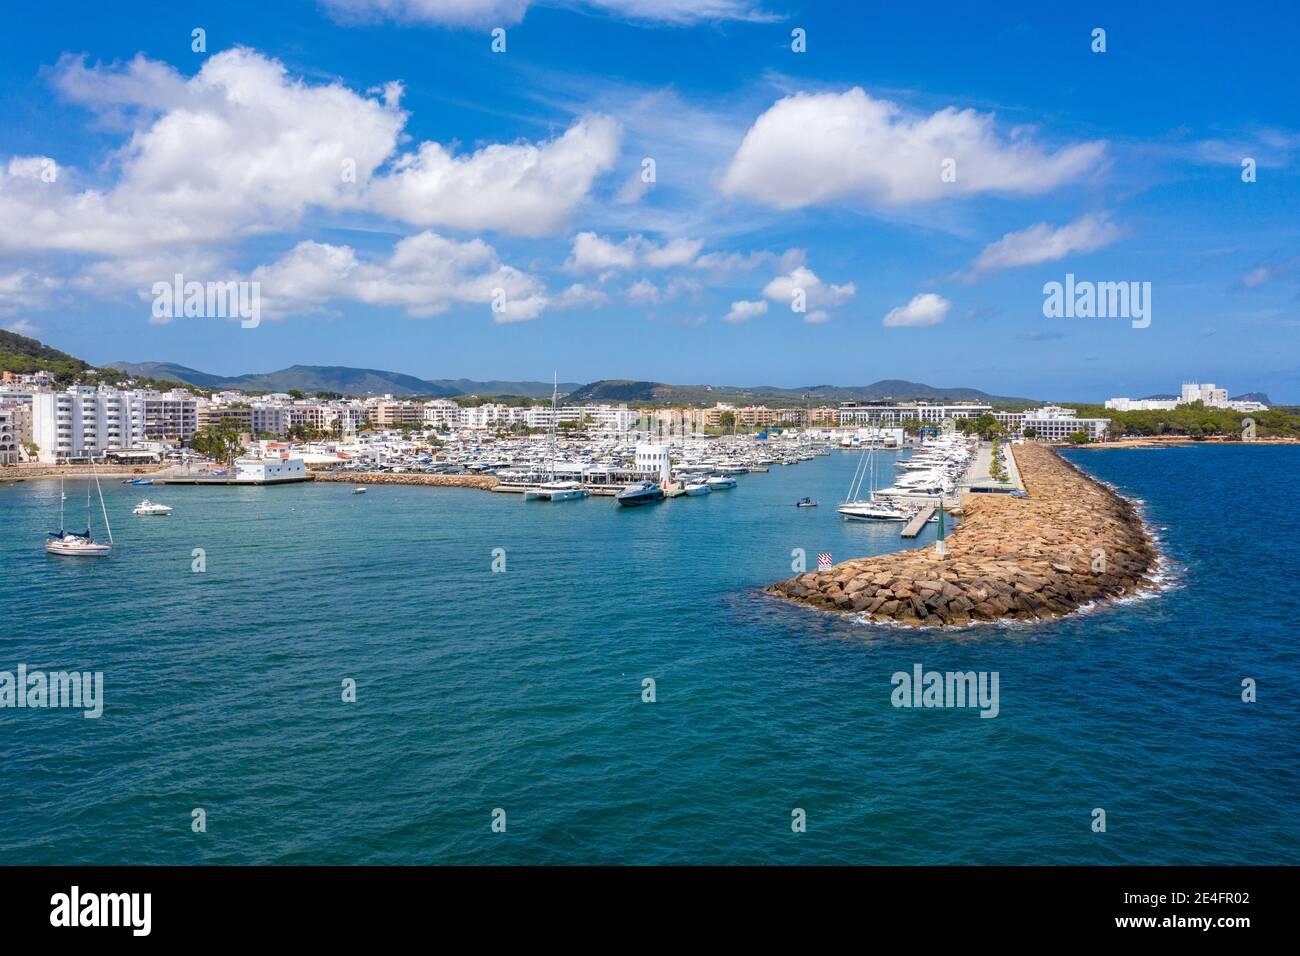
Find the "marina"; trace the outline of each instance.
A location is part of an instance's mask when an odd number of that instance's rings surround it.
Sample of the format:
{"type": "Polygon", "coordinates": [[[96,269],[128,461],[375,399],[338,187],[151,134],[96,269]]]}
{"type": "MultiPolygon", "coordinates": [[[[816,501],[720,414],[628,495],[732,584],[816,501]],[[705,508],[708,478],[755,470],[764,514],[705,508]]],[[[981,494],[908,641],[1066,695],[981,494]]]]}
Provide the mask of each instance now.
{"type": "MultiPolygon", "coordinates": [[[[184,812],[175,838],[142,840],[157,824],[156,783],[132,769],[150,760],[167,766],[172,790],[221,808],[223,839],[210,845],[213,862],[364,862],[531,863],[584,858],[566,834],[589,808],[615,808],[584,825],[612,859],[644,854],[678,863],[951,861],[951,841],[926,835],[955,819],[971,836],[967,862],[1230,860],[1231,849],[1153,808],[1131,838],[1101,847],[1086,825],[1062,827],[1059,806],[1106,787],[1167,787],[1181,801],[1193,801],[1241,756],[1241,740],[1266,774],[1234,798],[1230,834],[1263,847],[1261,861],[1290,859],[1297,849],[1272,823],[1286,803],[1286,715],[1242,707],[1230,681],[1220,696],[1205,694],[1204,662],[1186,653],[1188,632],[1214,657],[1241,655],[1245,674],[1289,659],[1295,596],[1281,588],[1276,616],[1240,616],[1240,583],[1220,569],[1247,565],[1262,543],[1293,556],[1300,520],[1271,476],[1294,469],[1295,447],[1066,452],[1063,457],[1142,500],[1177,566],[1162,595],[1033,625],[1017,621],[975,630],[912,632],[761,597],[762,585],[791,576],[792,548],[844,562],[934,544],[937,522],[902,540],[899,524],[844,521],[832,505],[843,498],[860,452],[841,452],[739,479],[739,490],[645,507],[617,509],[608,497],[546,506],[467,487],[409,484],[316,481],[285,486],[188,486],[167,491],[103,484],[117,547],[104,560],[46,559],[33,544],[58,519],[58,479],[0,486],[7,535],[0,536],[0,592],[14,623],[10,661],[93,664],[106,672],[105,720],[88,735],[81,718],[12,724],[30,745],[8,751],[13,773],[32,772],[51,753],[112,787],[12,788],[0,801],[9,825],[24,827],[26,861],[185,863],[195,853],[184,812]],[[933,713],[902,721],[889,704],[888,674],[919,661],[943,670],[1002,670],[1004,703],[996,722],[933,713]],[[353,823],[380,799],[401,819],[429,813],[478,819],[485,792],[533,794],[532,801],[502,798],[518,831],[507,844],[485,827],[426,827],[388,845],[353,823]],[[1189,721],[1174,741],[1129,681],[1101,681],[1081,699],[1079,676],[1113,668],[1139,679],[1169,674],[1172,705],[1212,719],[1189,721]],[[863,822],[840,833],[812,827],[801,843],[771,809],[774,794],[805,793],[808,779],[818,781],[817,802],[863,822]],[[699,792],[716,792],[746,820],[778,817],[770,828],[680,812],[699,792]],[[1069,775],[1057,772],[1081,731],[1115,719],[1128,729],[1089,738],[1090,762],[1069,775]],[[787,746],[812,726],[841,728],[853,745],[787,746]],[[124,520],[144,492],[177,507],[165,520],[124,520]],[[500,752],[502,718],[529,742],[524,763],[500,752]],[[364,725],[337,699],[340,677],[357,677],[364,725]],[[989,750],[989,724],[1025,736],[1021,747],[989,750]],[[74,812],[106,825],[72,833],[52,822],[74,812]],[[248,623],[288,608],[293,621],[266,634],[248,623]],[[1064,835],[1031,857],[1026,841],[1051,826],[1064,835]],[[562,775],[580,753],[599,766],[577,781],[562,775]],[[640,704],[643,677],[657,679],[660,704],[640,704]],[[1262,489],[1253,503],[1220,492],[1241,485],[1262,489]],[[970,781],[978,775],[992,789],[973,802],[970,781]],[[193,548],[206,550],[207,571],[193,572],[193,548]],[[491,573],[492,549],[506,554],[505,573],[491,573]],[[286,811],[270,829],[264,808],[272,802],[286,811]],[[268,679],[303,693],[266,694],[268,679]],[[674,767],[663,779],[643,774],[646,765],[674,767]],[[793,507],[805,495],[822,502],[818,510],[793,507]],[[239,798],[207,796],[218,785],[239,798]],[[537,696],[539,682],[562,697],[537,696]]],[[[84,513],[85,483],[67,481],[69,517],[84,513]]],[[[1024,500],[987,495],[1004,509],[1024,500]]]]}

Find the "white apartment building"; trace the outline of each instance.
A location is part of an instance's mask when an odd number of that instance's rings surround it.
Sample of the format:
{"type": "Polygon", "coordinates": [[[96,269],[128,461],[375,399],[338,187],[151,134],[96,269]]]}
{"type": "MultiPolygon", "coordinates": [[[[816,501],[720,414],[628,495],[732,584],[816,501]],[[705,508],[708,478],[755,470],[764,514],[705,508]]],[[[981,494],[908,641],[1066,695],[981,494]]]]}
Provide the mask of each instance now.
{"type": "Polygon", "coordinates": [[[926,424],[941,424],[945,419],[974,418],[993,411],[991,405],[968,402],[961,402],[949,404],[934,404],[926,402],[913,402],[896,404],[845,402],[839,406],[839,423],[841,427],[866,425],[897,424],[909,420],[916,420],[926,424]]]}
{"type": "Polygon", "coordinates": [[[110,450],[128,450],[142,437],[143,408],[136,404],[141,401],[130,393],[84,386],[73,386],[64,391],[37,391],[32,395],[32,440],[39,447],[38,460],[47,463],[101,455],[110,450]]]}
{"type": "Polygon", "coordinates": [[[0,405],[0,465],[9,465],[17,463],[19,456],[17,429],[15,421],[17,406],[7,405],[0,405]]]}
{"type": "Polygon", "coordinates": [[[197,429],[197,413],[198,401],[194,395],[181,390],[162,392],[147,390],[138,390],[130,394],[139,400],[133,403],[133,412],[138,436],[146,439],[188,441],[197,429]]]}

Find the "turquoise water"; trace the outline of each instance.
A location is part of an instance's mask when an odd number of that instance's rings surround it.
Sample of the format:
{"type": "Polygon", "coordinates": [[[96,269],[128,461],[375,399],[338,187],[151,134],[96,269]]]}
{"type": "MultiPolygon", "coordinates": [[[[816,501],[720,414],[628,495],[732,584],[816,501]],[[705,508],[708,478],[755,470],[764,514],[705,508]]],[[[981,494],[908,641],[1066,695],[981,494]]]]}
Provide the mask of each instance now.
{"type": "Polygon", "coordinates": [[[1172,560],[1170,589],[1159,596],[1048,625],[987,627],[941,636],[867,627],[767,599],[758,588],[790,573],[792,548],[844,558],[898,548],[897,527],[842,523],[834,511],[856,463],[844,454],[741,478],[738,490],[629,510],[603,498],[550,505],[468,490],[381,486],[355,497],[346,484],[226,489],[104,487],[119,547],[107,560],[47,558],[41,536],[56,523],[57,484],[0,485],[0,669],[103,670],[106,706],[98,721],[67,710],[0,710],[0,863],[1300,863],[1300,722],[1297,718],[1300,525],[1292,500],[1300,448],[1203,448],[1072,453],[1077,463],[1142,501],[1172,560]],[[926,669],[999,671],[1000,716],[982,720],[974,710],[892,708],[890,674],[918,663],[926,669]],[[168,518],[132,518],[129,508],[145,494],[176,507],[168,518]],[[1240,701],[1242,677],[1258,681],[1258,703],[1240,701]],[[1090,831],[1094,807],[1107,810],[1107,833],[1090,831]],[[356,679],[357,703],[341,701],[342,679],[356,679]],[[191,832],[194,807],[206,809],[207,833],[191,832]],[[807,833],[791,832],[794,807],[807,811],[807,833]],[[656,680],[657,702],[640,701],[644,677],[656,680]],[[506,572],[492,573],[493,548],[505,548],[506,572]],[[496,807],[506,809],[506,833],[489,828],[496,807]],[[206,572],[191,571],[193,548],[205,549],[206,572]],[[806,493],[823,502],[817,510],[792,507],[806,493]]]}

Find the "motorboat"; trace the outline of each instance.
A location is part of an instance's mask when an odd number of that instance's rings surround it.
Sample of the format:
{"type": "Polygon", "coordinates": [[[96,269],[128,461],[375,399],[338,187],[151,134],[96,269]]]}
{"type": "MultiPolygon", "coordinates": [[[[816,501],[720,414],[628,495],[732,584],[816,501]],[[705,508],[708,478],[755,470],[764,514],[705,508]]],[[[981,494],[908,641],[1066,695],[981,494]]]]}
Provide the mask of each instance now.
{"type": "Polygon", "coordinates": [[[689,482],[684,485],[684,491],[686,496],[700,496],[709,494],[714,490],[711,486],[705,482],[689,482]]]}
{"type": "Polygon", "coordinates": [[[615,496],[618,504],[622,506],[637,506],[649,504],[665,500],[665,494],[662,488],[654,482],[646,480],[633,483],[626,486],[615,496]]]}
{"type": "Polygon", "coordinates": [[[368,490],[366,486],[356,486],[351,493],[356,494],[365,494],[368,490]]]}
{"type": "Polygon", "coordinates": [[[133,515],[142,516],[164,516],[170,514],[173,509],[169,506],[144,499],[132,509],[133,515]]]}
{"type": "Polygon", "coordinates": [[[813,508],[818,507],[818,502],[814,501],[809,497],[804,497],[796,502],[796,508],[813,508]]]}
{"type": "Polygon", "coordinates": [[[737,481],[732,477],[725,475],[714,475],[706,479],[705,484],[713,490],[725,490],[737,487],[737,481]]]}

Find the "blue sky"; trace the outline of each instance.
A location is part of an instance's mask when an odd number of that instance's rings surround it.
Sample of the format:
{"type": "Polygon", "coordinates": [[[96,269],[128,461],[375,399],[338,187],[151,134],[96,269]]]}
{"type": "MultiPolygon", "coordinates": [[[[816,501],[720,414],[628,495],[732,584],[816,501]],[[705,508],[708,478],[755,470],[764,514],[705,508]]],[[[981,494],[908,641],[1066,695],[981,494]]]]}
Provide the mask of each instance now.
{"type": "Polygon", "coordinates": [[[130,17],[95,3],[9,8],[0,38],[0,323],[92,360],[172,361],[217,373],[264,371],[295,363],[375,366],[430,377],[596,379],[610,377],[735,384],[855,384],[893,377],[1059,400],[1171,392],[1193,378],[1300,403],[1300,120],[1294,64],[1300,19],[1288,4],[1257,4],[1235,17],[1207,4],[956,4],[925,7],[700,0],[382,0],[278,3],[167,4],[130,17]],[[179,272],[192,281],[258,281],[264,318],[255,329],[221,318],[156,318],[151,287],[179,272]],[[1151,283],[1150,326],[1119,318],[1045,318],[1043,286],[1073,273],[1079,280],[1151,283]],[[491,52],[493,26],[505,28],[506,52],[491,52]],[[1257,161],[1256,182],[1241,181],[1244,157],[1257,161]],[[806,53],[791,51],[793,29],[806,30],[806,53]],[[206,52],[191,50],[193,28],[206,30],[206,52]],[[1106,52],[1091,51],[1096,27],[1105,28],[1106,52]],[[655,182],[641,182],[643,159],[654,159],[655,182]]]}

